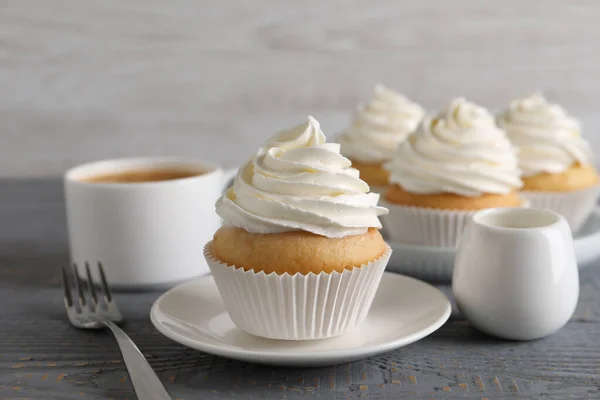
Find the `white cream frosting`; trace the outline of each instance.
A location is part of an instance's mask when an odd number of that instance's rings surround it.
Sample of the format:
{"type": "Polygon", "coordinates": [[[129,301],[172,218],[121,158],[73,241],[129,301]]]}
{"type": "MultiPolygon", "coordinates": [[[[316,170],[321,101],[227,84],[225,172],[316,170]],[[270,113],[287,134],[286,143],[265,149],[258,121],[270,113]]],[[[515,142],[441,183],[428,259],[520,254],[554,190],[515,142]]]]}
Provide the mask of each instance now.
{"type": "Polygon", "coordinates": [[[399,184],[406,191],[419,194],[453,193],[461,196],[476,197],[486,193],[497,194],[506,194],[522,186],[516,151],[505,134],[495,123],[494,118],[487,110],[461,98],[452,101],[447,108],[434,117],[426,117],[414,134],[401,144],[392,161],[385,166],[391,173],[391,182],[399,184]]]}
{"type": "Polygon", "coordinates": [[[403,96],[378,84],[374,91],[374,96],[368,103],[359,105],[356,110],[351,127],[341,134],[339,138],[341,145],[342,154],[355,160],[366,163],[381,163],[390,159],[400,143],[405,140],[408,135],[414,131],[426,113],[422,107],[403,96]]]}
{"type": "Polygon", "coordinates": [[[274,233],[301,230],[332,238],[336,238],[365,233],[370,227],[381,228],[378,216],[387,213],[387,209],[377,206],[379,194],[369,192],[369,186],[359,178],[359,171],[351,167],[351,162],[340,154],[340,144],[328,143],[316,120],[309,116],[308,121],[289,130],[277,133],[257,152],[256,156],[241,168],[232,187],[217,201],[216,210],[226,224],[242,228],[251,233],[274,233]]]}
{"type": "Polygon", "coordinates": [[[510,139],[519,149],[520,166],[524,176],[531,176],[543,173],[562,173],[575,163],[588,164],[594,159],[589,143],[581,136],[581,127],[579,122],[567,113],[565,109],[558,105],[549,103],[541,94],[536,93],[528,97],[512,101],[504,112],[497,117],[498,125],[506,131],[510,139]]]}

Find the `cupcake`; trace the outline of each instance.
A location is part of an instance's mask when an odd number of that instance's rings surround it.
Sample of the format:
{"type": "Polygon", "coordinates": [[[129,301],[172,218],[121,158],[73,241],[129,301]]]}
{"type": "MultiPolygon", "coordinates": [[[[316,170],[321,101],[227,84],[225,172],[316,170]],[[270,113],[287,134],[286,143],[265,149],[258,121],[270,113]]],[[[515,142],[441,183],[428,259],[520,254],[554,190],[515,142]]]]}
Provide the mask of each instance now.
{"type": "Polygon", "coordinates": [[[328,143],[316,120],[310,116],[307,122],[275,135],[240,169],[232,187],[217,201],[216,210],[225,223],[205,247],[204,252],[225,305],[233,321],[240,329],[258,336],[276,339],[299,340],[326,338],[342,334],[358,324],[366,317],[391,252],[378,230],[381,226],[378,216],[387,213],[386,209],[378,206],[379,194],[369,193],[369,186],[359,178],[359,171],[351,167],[351,162],[340,154],[340,144],[328,143]]]}
{"type": "Polygon", "coordinates": [[[391,185],[386,194],[384,203],[389,209],[389,215],[383,218],[384,227],[391,240],[412,244],[441,247],[455,247],[465,224],[475,211],[487,208],[520,206],[524,204],[517,191],[522,185],[516,150],[506,136],[505,132],[498,128],[493,117],[487,110],[459,97],[453,101],[435,117],[426,117],[415,132],[398,149],[392,161],[384,166],[390,171],[391,185]]]}
{"type": "Polygon", "coordinates": [[[523,172],[523,196],[529,200],[534,207],[547,208],[563,214],[574,231],[578,230],[587,219],[595,206],[599,195],[598,174],[592,164],[593,155],[589,144],[581,135],[581,124],[557,104],[549,104],[541,94],[536,93],[528,97],[512,101],[504,112],[497,117],[498,125],[504,129],[513,143],[519,148],[519,165],[523,172]]]}
{"type": "Polygon", "coordinates": [[[380,85],[375,87],[374,95],[370,102],[358,106],[350,127],[339,136],[342,154],[350,158],[354,167],[360,171],[360,177],[364,180],[377,192],[383,192],[389,181],[389,173],[381,167],[385,162],[389,161],[400,143],[405,140],[408,135],[415,130],[425,113],[420,106],[401,95],[380,85]]]}

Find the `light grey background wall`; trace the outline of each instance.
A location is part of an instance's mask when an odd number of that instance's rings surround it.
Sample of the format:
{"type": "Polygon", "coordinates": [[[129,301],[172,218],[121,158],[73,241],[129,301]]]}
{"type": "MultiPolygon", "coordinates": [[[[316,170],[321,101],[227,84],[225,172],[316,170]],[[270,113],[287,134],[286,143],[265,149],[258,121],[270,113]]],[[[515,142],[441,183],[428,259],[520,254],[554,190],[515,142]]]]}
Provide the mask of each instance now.
{"type": "Polygon", "coordinates": [[[325,133],[331,136],[345,125],[356,102],[368,98],[375,83],[382,82],[434,110],[456,95],[465,96],[496,111],[512,98],[540,89],[584,120],[584,132],[600,152],[600,118],[597,112],[600,100],[600,3],[591,1],[418,1],[314,0],[310,1],[88,0],[3,0],[0,4],[0,176],[40,176],[60,174],[67,167],[86,160],[128,155],[183,155],[210,159],[230,165],[242,162],[271,133],[303,120],[309,112],[321,121],[325,133]]]}

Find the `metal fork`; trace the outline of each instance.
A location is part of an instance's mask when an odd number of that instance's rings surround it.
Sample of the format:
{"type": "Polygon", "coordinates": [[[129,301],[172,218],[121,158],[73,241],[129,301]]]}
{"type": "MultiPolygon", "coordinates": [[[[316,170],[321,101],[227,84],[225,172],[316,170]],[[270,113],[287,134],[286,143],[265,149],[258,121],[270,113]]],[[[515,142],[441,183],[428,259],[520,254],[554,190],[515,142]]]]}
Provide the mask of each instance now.
{"type": "Polygon", "coordinates": [[[62,267],[62,278],[64,293],[64,302],[70,323],[77,328],[90,329],[108,328],[115,336],[137,397],[141,400],[172,400],[165,388],[145,358],[131,339],[115,323],[124,320],[112,296],[107,283],[102,264],[98,262],[98,273],[100,277],[100,285],[94,284],[89,265],[86,261],[85,266],[87,283],[81,279],[76,264],[70,268],[62,267]],[[70,284],[72,279],[74,285],[70,284]]]}

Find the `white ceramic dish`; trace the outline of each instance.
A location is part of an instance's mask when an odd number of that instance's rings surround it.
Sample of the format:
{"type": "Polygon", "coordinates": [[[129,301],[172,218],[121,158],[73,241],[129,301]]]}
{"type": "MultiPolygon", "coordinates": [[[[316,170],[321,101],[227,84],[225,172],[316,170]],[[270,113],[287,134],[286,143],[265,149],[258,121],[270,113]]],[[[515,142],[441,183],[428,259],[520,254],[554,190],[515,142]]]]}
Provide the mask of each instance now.
{"type": "Polygon", "coordinates": [[[212,354],[245,361],[277,365],[314,367],[338,364],[367,357],[400,348],[431,334],[445,323],[451,312],[451,304],[443,293],[434,287],[413,278],[389,273],[385,273],[370,311],[365,321],[347,334],[329,339],[302,341],[286,341],[261,338],[246,333],[235,327],[226,311],[212,276],[203,277],[180,285],[163,294],[153,305],[150,315],[153,325],[167,337],[186,346],[212,354]]]}
{"type": "MultiPolygon", "coordinates": [[[[394,249],[386,270],[408,275],[434,282],[451,282],[455,253],[455,248],[440,248],[411,245],[401,243],[387,242],[394,249]]],[[[593,261],[600,257],[600,208],[596,208],[583,226],[574,236],[574,246],[578,265],[581,270],[593,261]]]]}
{"type": "Polygon", "coordinates": [[[198,257],[198,252],[221,225],[221,220],[214,210],[214,203],[223,193],[232,176],[236,175],[237,169],[227,170],[210,163],[182,158],[149,157],[116,159],[93,162],[75,167],[64,173],[64,183],[71,263],[78,265],[79,274],[85,276],[85,264],[102,261],[108,283],[115,289],[139,289],[166,286],[208,273],[210,269],[202,256],[198,257]],[[147,182],[118,183],[112,182],[90,182],[89,178],[125,172],[158,169],[170,169],[191,171],[193,175],[177,179],[147,182]]]}
{"type": "Polygon", "coordinates": [[[579,294],[579,277],[574,248],[571,229],[565,217],[551,210],[524,208],[496,208],[478,211],[464,229],[457,249],[452,280],[452,290],[462,316],[476,328],[491,335],[510,340],[532,340],[541,338],[557,331],[569,321],[576,307],[579,294]]]}

